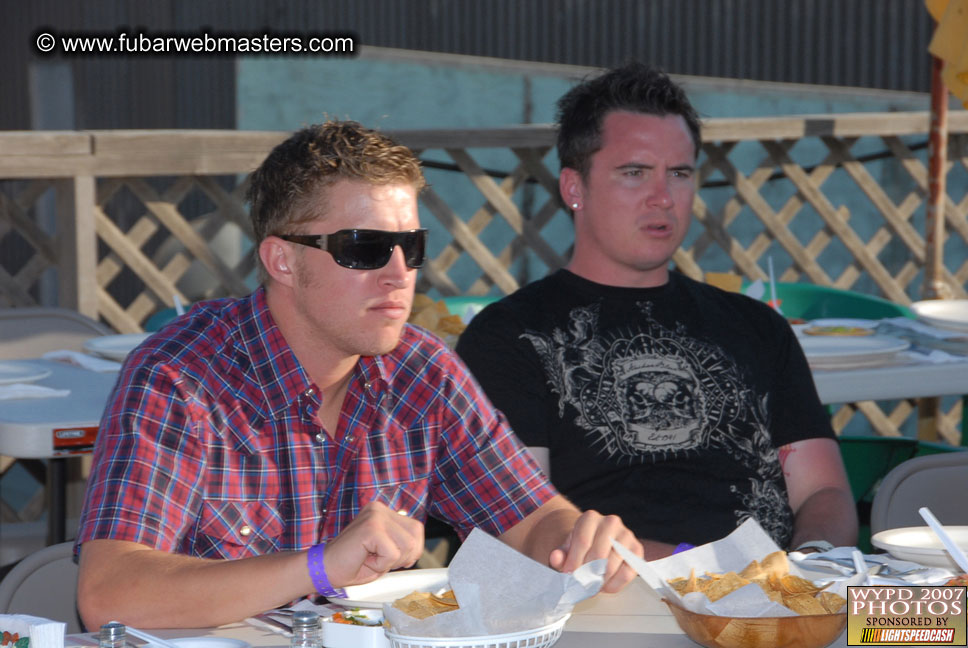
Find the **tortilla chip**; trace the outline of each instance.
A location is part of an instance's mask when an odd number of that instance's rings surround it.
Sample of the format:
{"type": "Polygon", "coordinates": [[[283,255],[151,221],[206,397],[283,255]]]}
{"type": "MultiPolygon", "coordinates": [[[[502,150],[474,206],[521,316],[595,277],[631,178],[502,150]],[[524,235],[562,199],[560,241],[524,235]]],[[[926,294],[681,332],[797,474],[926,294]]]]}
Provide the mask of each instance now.
{"type": "Polygon", "coordinates": [[[418,312],[426,308],[433,306],[434,300],[427,295],[422,293],[415,293],[413,299],[412,312],[418,312]]]}
{"type": "Polygon", "coordinates": [[[784,597],[784,605],[798,614],[803,615],[827,614],[828,612],[817,598],[810,594],[802,593],[784,597]]]}
{"type": "Polygon", "coordinates": [[[675,591],[681,595],[688,593],[686,589],[689,585],[688,579],[681,577],[669,580],[667,582],[675,591]]]}
{"type": "Polygon", "coordinates": [[[393,607],[402,611],[410,616],[421,620],[445,612],[457,609],[458,607],[452,591],[436,596],[429,592],[416,591],[392,602],[393,607]]]}
{"type": "Polygon", "coordinates": [[[415,294],[410,315],[408,322],[426,329],[447,341],[450,336],[459,336],[467,327],[459,316],[451,314],[444,300],[435,301],[424,294],[415,294]]]}
{"type": "Polygon", "coordinates": [[[681,595],[684,595],[689,593],[701,591],[699,583],[695,575],[695,570],[692,569],[688,578],[682,577],[666,581],[681,595]]]}
{"type": "Polygon", "coordinates": [[[434,309],[429,308],[416,312],[412,312],[408,321],[412,324],[425,328],[433,332],[440,318],[439,314],[434,309]]]}
{"type": "Polygon", "coordinates": [[[837,594],[830,592],[824,591],[819,593],[817,598],[824,608],[829,613],[836,613],[840,611],[847,602],[847,600],[837,594]]]}
{"type": "MultiPolygon", "coordinates": [[[[784,604],[783,595],[782,593],[775,590],[767,589],[763,588],[768,598],[773,602],[782,605],[784,604]]],[[[758,581],[761,585],[762,588],[762,582],[758,581]]]]}
{"type": "Polygon", "coordinates": [[[459,607],[453,590],[448,590],[440,594],[431,594],[431,598],[439,604],[445,606],[455,608],[459,607]]]}
{"type": "Polygon", "coordinates": [[[714,602],[740,588],[750,583],[750,581],[741,577],[734,572],[728,572],[714,582],[704,591],[709,600],[714,602]]]}
{"type": "Polygon", "coordinates": [[[754,560],[742,570],[739,574],[742,577],[752,581],[757,580],[766,579],[767,573],[758,560],[754,560]]]}
{"type": "Polygon", "coordinates": [[[805,593],[814,595],[822,589],[813,582],[798,576],[792,574],[788,574],[779,578],[780,587],[778,589],[783,592],[789,594],[798,594],[805,593]]]}
{"type": "Polygon", "coordinates": [[[765,556],[762,560],[761,565],[765,573],[781,576],[789,573],[789,562],[787,558],[787,554],[783,551],[776,551],[765,556]]]}
{"type": "Polygon", "coordinates": [[[441,317],[437,323],[438,330],[446,334],[453,334],[458,335],[462,333],[466,327],[466,326],[458,315],[448,315],[444,317],[441,317]]]}

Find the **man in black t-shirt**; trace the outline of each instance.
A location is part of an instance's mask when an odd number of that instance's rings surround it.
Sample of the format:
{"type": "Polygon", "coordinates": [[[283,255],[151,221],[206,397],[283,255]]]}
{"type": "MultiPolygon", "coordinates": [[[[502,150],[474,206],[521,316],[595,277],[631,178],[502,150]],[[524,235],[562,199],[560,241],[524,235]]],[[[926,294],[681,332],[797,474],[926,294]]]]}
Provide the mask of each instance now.
{"type": "Polygon", "coordinates": [[[679,543],[698,544],[721,538],[746,519],[755,518],[783,548],[856,543],[856,513],[834,434],[819,400],[801,349],[785,320],[763,303],[696,282],[667,268],[688,229],[695,190],[695,163],[701,144],[698,117],[682,90],[661,71],[634,62],[576,86],[558,102],[559,192],[574,216],[575,247],[568,266],[479,312],[460,339],[457,350],[560,490],[580,507],[618,514],[644,542],[648,559],[670,554],[679,543]]]}

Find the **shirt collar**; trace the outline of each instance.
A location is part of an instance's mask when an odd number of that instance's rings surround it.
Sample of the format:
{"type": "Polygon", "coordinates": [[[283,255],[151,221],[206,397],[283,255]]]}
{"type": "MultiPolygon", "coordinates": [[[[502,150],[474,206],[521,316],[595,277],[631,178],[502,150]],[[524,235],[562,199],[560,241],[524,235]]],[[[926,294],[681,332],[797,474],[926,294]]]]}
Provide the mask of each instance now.
{"type": "Polygon", "coordinates": [[[260,286],[251,296],[244,308],[240,310],[239,328],[247,354],[251,361],[254,374],[264,393],[264,411],[272,413],[279,409],[288,407],[289,403],[312,386],[311,381],[279,329],[268,307],[264,286],[260,286]]]}
{"type": "MultiPolygon", "coordinates": [[[[264,410],[271,413],[288,408],[289,404],[315,386],[280,331],[268,307],[264,286],[259,286],[240,313],[240,327],[243,343],[252,362],[252,367],[265,395],[264,410]]],[[[382,392],[388,384],[386,363],[382,357],[363,356],[354,370],[357,376],[350,384],[350,389],[361,389],[372,395],[382,392]]]]}

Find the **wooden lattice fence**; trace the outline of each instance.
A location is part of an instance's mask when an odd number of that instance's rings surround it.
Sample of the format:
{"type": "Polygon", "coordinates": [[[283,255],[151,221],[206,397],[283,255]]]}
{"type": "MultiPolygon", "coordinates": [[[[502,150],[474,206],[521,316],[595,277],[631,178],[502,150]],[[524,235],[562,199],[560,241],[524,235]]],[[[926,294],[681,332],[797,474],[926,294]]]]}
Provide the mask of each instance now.
{"type": "MultiPolygon", "coordinates": [[[[0,307],[44,303],[72,307],[123,332],[139,332],[153,314],[172,305],[176,294],[184,301],[248,293],[255,281],[250,228],[243,200],[245,177],[287,133],[223,131],[0,132],[0,307]]],[[[927,112],[710,120],[704,126],[698,179],[702,186],[694,205],[695,226],[674,260],[680,270],[697,279],[709,271],[732,271],[751,279],[766,278],[766,260],[772,257],[781,281],[803,281],[880,295],[906,305],[920,297],[927,251],[923,232],[928,180],[926,147],[929,118],[927,112]]],[[[431,260],[421,272],[419,290],[441,295],[505,293],[566,263],[571,242],[570,222],[558,203],[553,129],[545,125],[482,130],[397,132],[396,136],[424,158],[431,185],[421,197],[423,222],[431,227],[431,260]]],[[[968,113],[950,113],[943,280],[952,296],[965,297],[968,278],[968,113]]],[[[873,403],[846,404],[833,417],[838,432],[860,411],[880,435],[896,435],[915,410],[913,401],[889,404],[887,413],[873,403]]],[[[938,434],[957,443],[961,406],[955,404],[938,418],[938,434]]]]}

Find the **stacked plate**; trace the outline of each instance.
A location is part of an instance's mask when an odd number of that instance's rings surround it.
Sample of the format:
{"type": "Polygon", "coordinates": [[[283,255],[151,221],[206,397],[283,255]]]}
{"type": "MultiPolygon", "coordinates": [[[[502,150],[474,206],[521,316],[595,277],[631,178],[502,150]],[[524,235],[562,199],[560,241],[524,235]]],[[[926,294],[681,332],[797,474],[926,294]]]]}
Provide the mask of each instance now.
{"type": "MultiPolygon", "coordinates": [[[[908,527],[885,530],[877,533],[871,538],[872,545],[887,552],[893,557],[918,563],[924,565],[940,567],[960,571],[935,533],[927,526],[921,527],[908,527]]],[[[951,526],[945,525],[945,529],[958,546],[968,552],[968,526],[951,526]]]]}
{"type": "Polygon", "coordinates": [[[910,345],[907,341],[887,336],[873,335],[864,337],[842,336],[811,336],[805,335],[798,338],[806,356],[810,366],[816,369],[827,369],[867,367],[877,366],[891,362],[898,353],[907,349],[910,345]]]}
{"type": "Polygon", "coordinates": [[[954,299],[952,300],[930,300],[915,302],[911,307],[921,322],[936,327],[964,333],[968,333],[968,299],[954,299]]]}
{"type": "Polygon", "coordinates": [[[88,353],[115,361],[122,362],[132,350],[151,335],[150,333],[140,333],[136,334],[130,334],[108,335],[89,339],[84,343],[83,348],[88,353]]]}

